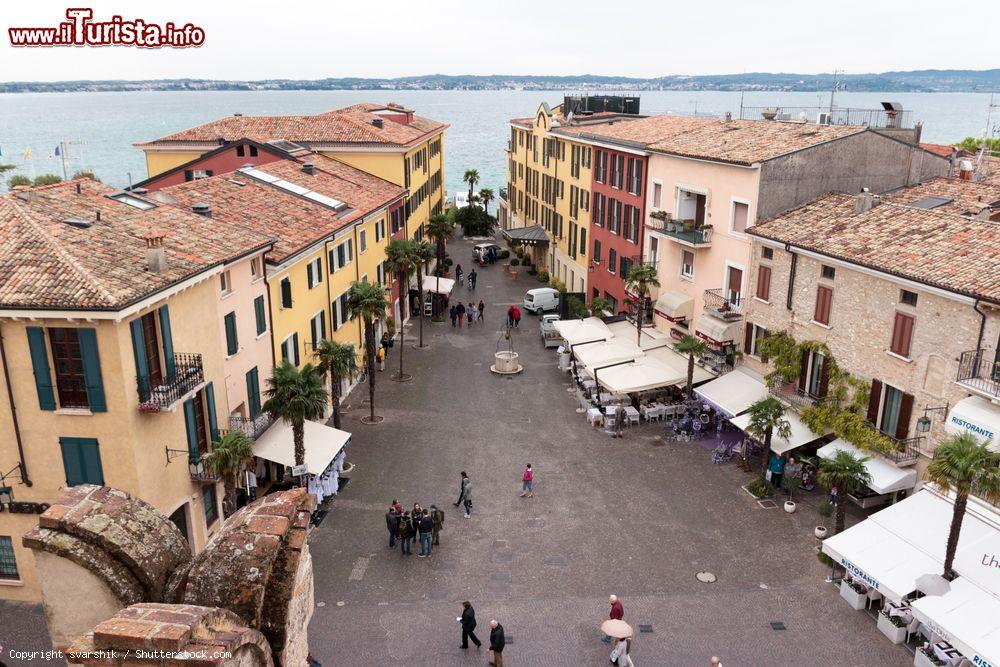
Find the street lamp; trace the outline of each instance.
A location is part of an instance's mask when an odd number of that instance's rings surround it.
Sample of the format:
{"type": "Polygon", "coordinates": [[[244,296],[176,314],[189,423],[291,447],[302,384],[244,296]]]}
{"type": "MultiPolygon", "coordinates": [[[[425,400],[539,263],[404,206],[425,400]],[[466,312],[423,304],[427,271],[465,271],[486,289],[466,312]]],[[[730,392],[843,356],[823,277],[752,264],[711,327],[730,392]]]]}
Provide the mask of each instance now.
{"type": "Polygon", "coordinates": [[[941,407],[932,407],[924,409],[924,414],[916,421],[916,431],[919,433],[926,433],[930,431],[932,421],[928,414],[929,413],[941,413],[942,415],[946,413],[948,409],[948,405],[941,407]]]}

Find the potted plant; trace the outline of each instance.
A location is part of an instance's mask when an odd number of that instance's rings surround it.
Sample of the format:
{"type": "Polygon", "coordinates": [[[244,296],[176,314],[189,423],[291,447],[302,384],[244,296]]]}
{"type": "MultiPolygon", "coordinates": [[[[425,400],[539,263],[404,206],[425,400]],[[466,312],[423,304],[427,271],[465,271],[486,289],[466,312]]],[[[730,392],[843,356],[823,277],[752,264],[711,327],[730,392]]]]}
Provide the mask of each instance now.
{"type": "Polygon", "coordinates": [[[702,242],[706,242],[710,239],[713,228],[711,225],[704,225],[695,229],[700,234],[700,238],[702,242]]]}
{"type": "Polygon", "coordinates": [[[898,616],[888,616],[888,607],[884,607],[878,612],[877,627],[893,644],[900,644],[905,640],[906,634],[906,624],[904,620],[898,616]]]}
{"type": "Polygon", "coordinates": [[[770,482],[763,479],[757,478],[747,484],[744,488],[751,495],[759,499],[768,497],[773,495],[774,489],[770,482]]]}
{"type": "Polygon", "coordinates": [[[692,232],[695,228],[695,222],[692,218],[688,220],[681,221],[682,228],[684,232],[692,232]]]}
{"type": "Polygon", "coordinates": [[[913,665],[916,667],[937,667],[946,664],[939,660],[934,653],[929,643],[926,644],[918,648],[915,652],[913,665]]]}
{"type": "Polygon", "coordinates": [[[867,599],[866,590],[862,585],[846,577],[841,580],[840,589],[840,594],[842,598],[846,600],[851,608],[855,610],[861,610],[865,608],[867,599]]]}
{"type": "Polygon", "coordinates": [[[828,529],[825,526],[819,525],[814,528],[814,534],[817,539],[821,540],[825,539],[828,533],[828,529]]]}
{"type": "Polygon", "coordinates": [[[520,265],[520,261],[519,259],[515,257],[510,260],[509,265],[511,267],[516,267],[520,265]]]}
{"type": "Polygon", "coordinates": [[[792,499],[794,491],[800,487],[802,483],[802,479],[799,477],[789,477],[785,479],[785,485],[788,491],[788,497],[784,504],[784,510],[788,513],[794,513],[796,510],[796,504],[792,499]]]}
{"type": "Polygon", "coordinates": [[[666,227],[666,231],[670,232],[674,232],[678,231],[678,224],[675,220],[669,219],[665,222],[666,227]]]}

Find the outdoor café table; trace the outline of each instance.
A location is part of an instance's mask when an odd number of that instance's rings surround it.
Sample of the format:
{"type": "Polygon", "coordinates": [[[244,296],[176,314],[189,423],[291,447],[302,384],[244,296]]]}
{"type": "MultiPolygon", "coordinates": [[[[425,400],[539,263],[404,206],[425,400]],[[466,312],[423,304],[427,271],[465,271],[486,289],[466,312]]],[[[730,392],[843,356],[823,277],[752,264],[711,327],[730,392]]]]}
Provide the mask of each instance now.
{"type": "Polygon", "coordinates": [[[662,412],[662,406],[656,405],[647,405],[642,408],[642,413],[644,418],[648,421],[650,421],[655,418],[657,419],[661,416],[662,412]]]}
{"type": "Polygon", "coordinates": [[[958,666],[965,657],[948,642],[942,641],[932,645],[933,654],[947,665],[958,666]]]}
{"type": "Polygon", "coordinates": [[[587,413],[587,417],[588,421],[593,425],[599,424],[603,422],[603,417],[602,413],[600,409],[595,407],[588,409],[587,413]]]}
{"type": "Polygon", "coordinates": [[[625,407],[625,414],[628,418],[637,422],[639,418],[639,412],[633,406],[629,405],[625,407]]]}
{"type": "Polygon", "coordinates": [[[904,623],[909,624],[913,619],[912,611],[909,605],[890,602],[888,602],[886,606],[889,617],[897,617],[904,621],[904,623]]]}
{"type": "Polygon", "coordinates": [[[596,386],[596,382],[591,379],[585,379],[582,383],[583,388],[587,390],[593,390],[596,386]]]}

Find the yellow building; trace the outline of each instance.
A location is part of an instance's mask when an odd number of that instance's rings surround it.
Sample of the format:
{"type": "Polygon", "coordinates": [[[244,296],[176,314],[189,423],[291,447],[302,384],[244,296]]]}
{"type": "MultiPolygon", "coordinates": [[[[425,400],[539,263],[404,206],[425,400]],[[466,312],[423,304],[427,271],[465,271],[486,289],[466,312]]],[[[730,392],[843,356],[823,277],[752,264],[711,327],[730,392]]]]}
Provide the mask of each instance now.
{"type": "Polygon", "coordinates": [[[37,523],[37,514],[61,495],[62,488],[82,483],[106,484],[126,490],[169,515],[198,551],[220,524],[222,487],[201,463],[228,412],[225,352],[214,324],[221,322],[219,276],[237,264],[257,257],[271,245],[270,239],[247,230],[205,225],[199,216],[84,179],[51,186],[22,190],[0,198],[0,364],[0,428],[8,437],[0,439],[0,501],[7,505],[0,515],[0,598],[35,602],[41,597],[32,554],[21,546],[20,537],[37,523]]]}
{"type": "Polygon", "coordinates": [[[561,281],[569,291],[587,292],[587,243],[590,220],[591,147],[587,144],[551,134],[550,130],[566,121],[559,106],[554,110],[542,103],[533,118],[513,119],[508,147],[508,183],[505,196],[501,198],[501,226],[506,230],[540,225],[549,240],[545,253],[545,267],[552,278],[561,281]]]}
{"type": "MultiPolygon", "coordinates": [[[[284,150],[293,152],[302,147],[353,166],[407,190],[404,212],[405,235],[409,238],[421,238],[430,215],[444,211],[444,133],[448,126],[417,115],[412,110],[393,104],[382,105],[363,103],[320,114],[293,116],[231,116],[136,145],[145,152],[149,176],[153,177],[196,159],[219,148],[220,140],[231,142],[246,138],[263,143],[270,143],[284,150]]],[[[255,150],[245,156],[249,162],[257,154],[255,150]]],[[[192,179],[208,172],[190,173],[192,179]]],[[[241,165],[237,162],[225,171],[230,171],[241,165]]]]}

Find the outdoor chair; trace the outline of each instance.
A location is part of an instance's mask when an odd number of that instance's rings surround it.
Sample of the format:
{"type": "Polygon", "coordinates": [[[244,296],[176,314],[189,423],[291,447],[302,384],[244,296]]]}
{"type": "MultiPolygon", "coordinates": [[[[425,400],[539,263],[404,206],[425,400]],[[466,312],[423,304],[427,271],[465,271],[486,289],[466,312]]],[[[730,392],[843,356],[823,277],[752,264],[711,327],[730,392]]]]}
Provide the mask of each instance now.
{"type": "Polygon", "coordinates": [[[915,618],[906,626],[905,642],[909,642],[912,635],[918,632],[921,622],[919,619],[915,618]]]}
{"type": "Polygon", "coordinates": [[[875,608],[876,604],[881,602],[883,598],[882,594],[875,590],[870,587],[867,593],[866,608],[875,608]]]}

